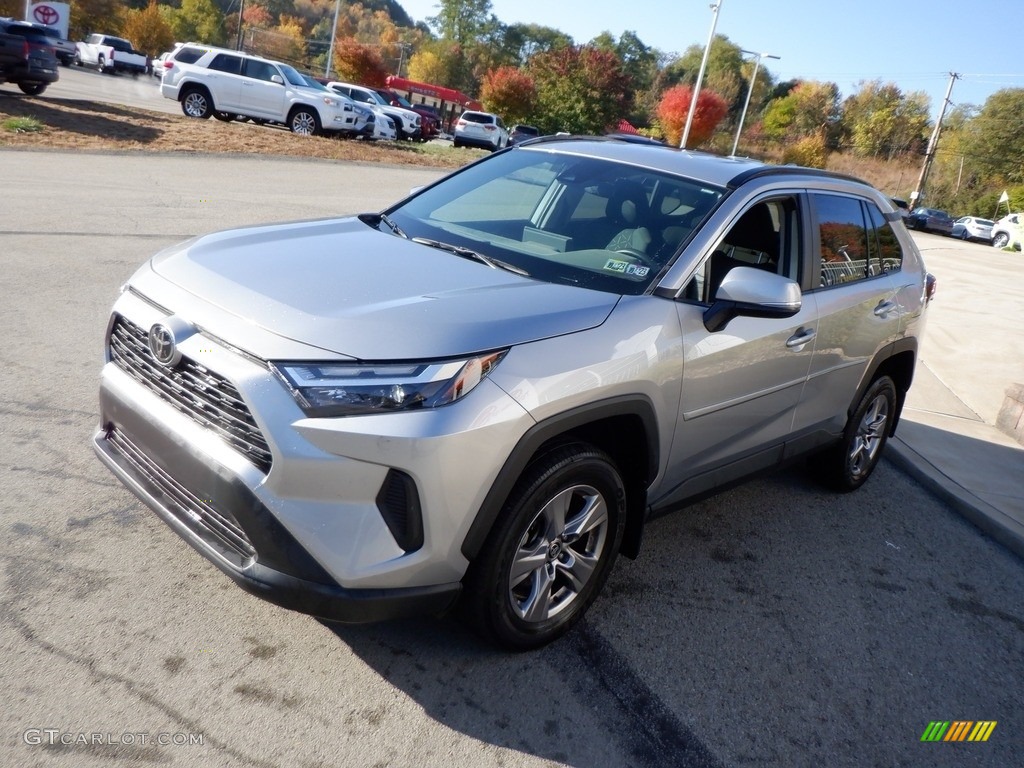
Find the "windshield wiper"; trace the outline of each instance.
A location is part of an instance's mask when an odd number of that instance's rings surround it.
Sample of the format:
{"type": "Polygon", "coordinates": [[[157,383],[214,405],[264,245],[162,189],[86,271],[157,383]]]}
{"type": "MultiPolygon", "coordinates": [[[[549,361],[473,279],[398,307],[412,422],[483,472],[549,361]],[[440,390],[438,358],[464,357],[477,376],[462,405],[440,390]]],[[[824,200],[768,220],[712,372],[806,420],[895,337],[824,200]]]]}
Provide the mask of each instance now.
{"type": "Polygon", "coordinates": [[[467,259],[475,260],[492,268],[501,269],[525,276],[530,276],[527,271],[519,267],[483,254],[474,250],[436,240],[420,237],[412,237],[413,242],[446,251],[467,259]]]}
{"type": "Polygon", "coordinates": [[[385,213],[364,213],[358,215],[359,220],[371,226],[377,227],[382,222],[391,229],[393,233],[406,239],[409,239],[407,234],[385,213]]]}

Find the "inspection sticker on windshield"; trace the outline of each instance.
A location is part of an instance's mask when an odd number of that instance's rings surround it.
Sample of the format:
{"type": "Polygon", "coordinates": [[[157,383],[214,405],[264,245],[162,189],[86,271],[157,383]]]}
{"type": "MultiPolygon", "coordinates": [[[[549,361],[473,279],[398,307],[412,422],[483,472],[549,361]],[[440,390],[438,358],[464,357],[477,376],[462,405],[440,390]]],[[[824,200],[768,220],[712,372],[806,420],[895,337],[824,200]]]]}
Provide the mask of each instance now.
{"type": "Polygon", "coordinates": [[[621,273],[625,273],[629,264],[628,262],[615,259],[609,259],[604,266],[605,270],[617,272],[621,273]]]}
{"type": "Polygon", "coordinates": [[[626,274],[633,275],[640,277],[646,277],[650,270],[649,267],[632,264],[629,264],[625,270],[626,274]]]}

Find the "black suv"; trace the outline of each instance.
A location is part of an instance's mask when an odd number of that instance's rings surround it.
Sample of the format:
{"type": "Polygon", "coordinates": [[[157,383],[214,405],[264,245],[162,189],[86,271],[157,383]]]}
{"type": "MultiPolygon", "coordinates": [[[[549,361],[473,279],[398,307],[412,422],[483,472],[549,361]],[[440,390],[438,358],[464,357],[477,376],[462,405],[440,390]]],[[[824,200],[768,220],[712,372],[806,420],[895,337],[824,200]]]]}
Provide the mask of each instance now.
{"type": "Polygon", "coordinates": [[[54,48],[49,39],[38,29],[30,24],[3,17],[0,21],[0,82],[10,82],[16,84],[27,95],[40,95],[49,84],[59,79],[58,62],[54,48]]]}

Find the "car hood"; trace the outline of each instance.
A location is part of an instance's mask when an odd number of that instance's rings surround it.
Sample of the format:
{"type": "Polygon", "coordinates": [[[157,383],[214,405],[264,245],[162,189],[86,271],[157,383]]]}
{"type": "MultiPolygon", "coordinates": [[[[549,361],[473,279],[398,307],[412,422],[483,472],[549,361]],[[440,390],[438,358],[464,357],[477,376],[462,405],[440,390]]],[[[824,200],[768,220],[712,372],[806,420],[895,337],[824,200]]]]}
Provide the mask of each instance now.
{"type": "MultiPolygon", "coordinates": [[[[149,263],[154,272],[185,291],[272,334],[359,360],[444,358],[491,350],[596,327],[604,322],[620,297],[613,294],[537,281],[370,228],[356,218],[346,218],[231,230],[198,238],[158,254],[149,263]]],[[[260,355],[243,338],[227,340],[260,355]]]]}

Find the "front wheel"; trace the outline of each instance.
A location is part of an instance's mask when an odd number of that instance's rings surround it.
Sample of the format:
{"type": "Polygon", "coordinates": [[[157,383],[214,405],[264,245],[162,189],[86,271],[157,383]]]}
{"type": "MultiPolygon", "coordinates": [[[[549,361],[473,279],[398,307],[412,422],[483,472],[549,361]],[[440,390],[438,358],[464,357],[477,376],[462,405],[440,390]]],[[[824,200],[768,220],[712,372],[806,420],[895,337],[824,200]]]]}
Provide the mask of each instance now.
{"type": "Polygon", "coordinates": [[[520,478],[484,546],[466,574],[465,606],[470,619],[484,636],[506,648],[518,650],[540,647],[567,632],[583,615],[602,588],[619,550],[625,523],[625,489],[619,472],[609,456],[592,446],[580,443],[563,446],[537,459],[520,478]]]}
{"type": "Polygon", "coordinates": [[[1007,246],[1009,241],[1009,237],[1007,233],[1000,232],[993,238],[992,245],[997,248],[1001,249],[1007,246]]]}
{"type": "Polygon", "coordinates": [[[293,112],[289,120],[289,126],[291,131],[297,135],[310,136],[319,135],[321,127],[319,119],[316,113],[306,108],[299,108],[293,112]]]}
{"type": "Polygon", "coordinates": [[[891,378],[883,376],[873,382],[864,394],[849,419],[840,444],[815,458],[815,464],[824,482],[836,490],[851,491],[860,487],[871,475],[878,462],[889,435],[895,415],[897,402],[896,388],[891,378]]]}
{"type": "Polygon", "coordinates": [[[34,96],[43,93],[47,87],[47,83],[35,83],[19,82],[18,85],[19,89],[25,94],[34,96]]]}

